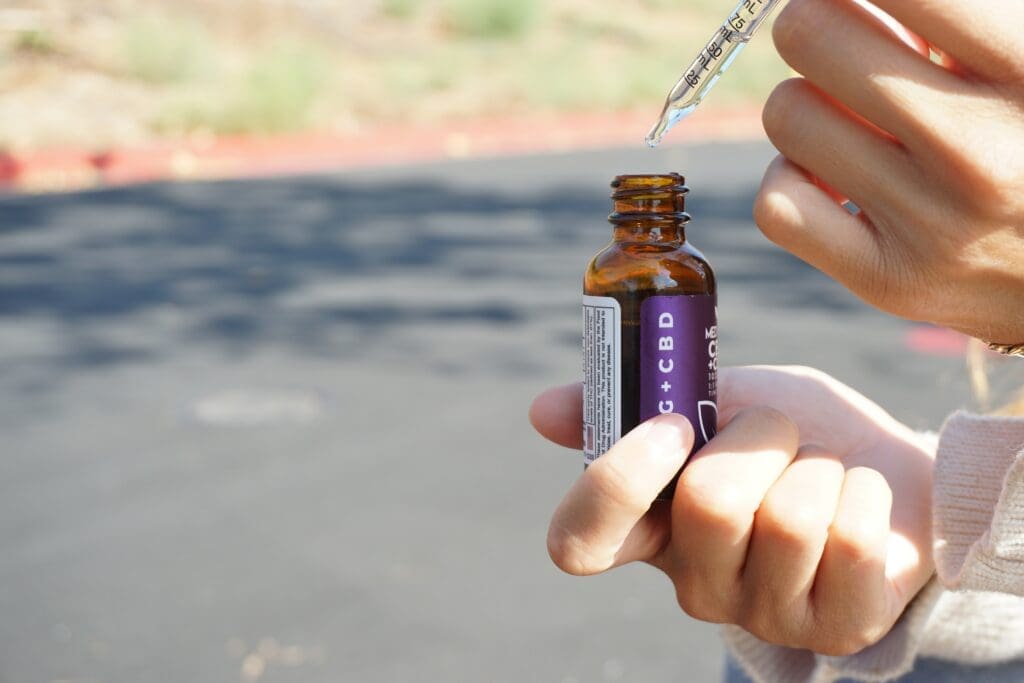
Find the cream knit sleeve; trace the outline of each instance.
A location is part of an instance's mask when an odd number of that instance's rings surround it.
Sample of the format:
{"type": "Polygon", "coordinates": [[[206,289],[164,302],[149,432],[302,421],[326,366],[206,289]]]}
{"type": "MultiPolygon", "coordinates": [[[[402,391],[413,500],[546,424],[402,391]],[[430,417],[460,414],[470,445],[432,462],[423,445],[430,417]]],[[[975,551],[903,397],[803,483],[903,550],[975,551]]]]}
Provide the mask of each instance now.
{"type": "Polygon", "coordinates": [[[889,634],[877,644],[851,657],[833,658],[767,644],[736,627],[726,627],[722,632],[730,652],[757,683],[831,683],[838,680],[888,681],[910,672],[918,655],[974,664],[996,663],[1024,657],[1024,495],[1024,419],[987,417],[958,413],[949,418],[940,436],[934,484],[934,524],[937,577],[921,592],[889,634]]]}
{"type": "Polygon", "coordinates": [[[959,412],[949,419],[941,437],[936,467],[934,508],[935,558],[938,576],[947,587],[958,590],[993,591],[1024,596],[1024,452],[1024,419],[973,416],[959,412]]]}

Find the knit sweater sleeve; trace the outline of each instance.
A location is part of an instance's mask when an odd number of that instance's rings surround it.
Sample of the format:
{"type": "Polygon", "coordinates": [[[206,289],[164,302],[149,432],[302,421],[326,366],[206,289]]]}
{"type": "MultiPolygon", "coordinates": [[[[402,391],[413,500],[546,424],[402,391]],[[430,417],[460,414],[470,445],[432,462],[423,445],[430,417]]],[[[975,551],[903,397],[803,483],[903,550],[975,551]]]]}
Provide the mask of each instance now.
{"type": "Polygon", "coordinates": [[[948,419],[940,437],[936,463],[933,508],[937,577],[917,596],[888,635],[877,644],[853,656],[837,658],[767,644],[736,627],[725,627],[723,634],[730,652],[756,683],[831,683],[838,680],[889,681],[910,671],[919,655],[977,664],[998,662],[1024,657],[1024,644],[1018,634],[1024,630],[1024,567],[1024,419],[984,417],[958,413],[948,419]]]}
{"type": "Polygon", "coordinates": [[[980,417],[959,413],[949,419],[942,435],[936,466],[934,505],[935,560],[938,576],[947,587],[958,590],[1003,592],[1024,597],[1024,419],[980,417]]]}

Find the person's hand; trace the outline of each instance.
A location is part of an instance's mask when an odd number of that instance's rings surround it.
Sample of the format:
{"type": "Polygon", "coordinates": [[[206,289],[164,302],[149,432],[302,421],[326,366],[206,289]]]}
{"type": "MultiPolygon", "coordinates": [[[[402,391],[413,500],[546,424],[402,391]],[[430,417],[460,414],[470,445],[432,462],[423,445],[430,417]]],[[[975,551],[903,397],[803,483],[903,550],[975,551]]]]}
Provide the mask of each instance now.
{"type": "Polygon", "coordinates": [[[987,341],[1008,344],[1024,343],[1024,33],[1024,3],[1019,0],[873,0],[875,4],[919,37],[916,50],[852,0],[792,0],[775,22],[774,36],[779,53],[803,77],[785,82],[774,91],[764,110],[765,130],[782,155],[770,166],[755,204],[755,220],[769,239],[832,276],[869,303],[902,317],[941,324],[987,341]],[[847,197],[862,210],[854,217],[841,205],[847,197]],[[940,56],[938,63],[927,58],[929,44],[940,56]]]}
{"type": "MultiPolygon", "coordinates": [[[[765,641],[831,655],[853,654],[883,637],[934,572],[931,557],[931,491],[932,455],[915,434],[865,398],[821,372],[799,368],[724,369],[720,375],[720,432],[682,471],[672,503],[654,500],[683,465],[694,437],[687,419],[676,415],[660,416],[638,427],[586,470],[555,512],[548,534],[548,550],[557,567],[573,575],[594,575],[629,562],[644,561],[662,570],[673,582],[680,607],[693,617],[710,622],[736,624],[765,641]]],[[[531,406],[531,422],[543,436],[566,447],[581,448],[581,387],[577,384],[546,391],[531,406]]]]}

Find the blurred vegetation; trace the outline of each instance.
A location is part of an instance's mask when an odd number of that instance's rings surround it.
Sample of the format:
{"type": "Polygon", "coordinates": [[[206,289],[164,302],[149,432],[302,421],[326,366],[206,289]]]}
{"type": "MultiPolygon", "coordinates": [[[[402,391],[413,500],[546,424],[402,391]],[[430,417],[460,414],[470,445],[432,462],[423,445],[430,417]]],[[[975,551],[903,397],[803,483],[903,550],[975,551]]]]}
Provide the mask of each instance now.
{"type": "MultiPolygon", "coordinates": [[[[311,128],[348,130],[393,121],[425,121],[557,111],[643,109],[655,111],[683,69],[733,4],[714,0],[396,0],[45,0],[10,0],[14,10],[0,10],[0,148],[85,143],[94,144],[199,133],[273,133],[311,128]]],[[[707,106],[758,102],[786,72],[767,35],[755,40],[739,64],[717,89],[707,106]]]]}
{"type": "Polygon", "coordinates": [[[46,56],[55,55],[57,52],[56,42],[52,35],[42,30],[31,29],[18,32],[13,41],[12,47],[14,52],[28,54],[38,56],[46,56]]]}
{"type": "Polygon", "coordinates": [[[412,17],[419,5],[419,0],[382,0],[381,5],[382,12],[387,16],[399,19],[407,19],[412,17]]]}
{"type": "Polygon", "coordinates": [[[231,132],[278,132],[296,129],[304,126],[320,92],[327,69],[327,59],[308,48],[297,45],[283,45],[275,48],[250,63],[234,99],[230,100],[220,127],[231,132]]]}
{"type": "Polygon", "coordinates": [[[213,62],[211,51],[214,46],[215,37],[207,32],[201,23],[193,17],[147,14],[127,17],[122,28],[120,60],[127,76],[154,84],[176,84],[201,76],[213,62]]]}
{"type": "Polygon", "coordinates": [[[444,12],[448,23],[457,35],[485,39],[500,39],[520,37],[527,33],[538,17],[540,6],[539,0],[447,0],[444,4],[444,12]]]}
{"type": "Polygon", "coordinates": [[[167,110],[155,124],[162,131],[183,132],[205,128],[220,133],[238,134],[245,133],[279,133],[300,130],[311,124],[310,114],[321,92],[327,71],[328,60],[314,50],[298,44],[283,44],[272,48],[252,61],[238,80],[220,97],[205,97],[189,100],[167,110]]]}

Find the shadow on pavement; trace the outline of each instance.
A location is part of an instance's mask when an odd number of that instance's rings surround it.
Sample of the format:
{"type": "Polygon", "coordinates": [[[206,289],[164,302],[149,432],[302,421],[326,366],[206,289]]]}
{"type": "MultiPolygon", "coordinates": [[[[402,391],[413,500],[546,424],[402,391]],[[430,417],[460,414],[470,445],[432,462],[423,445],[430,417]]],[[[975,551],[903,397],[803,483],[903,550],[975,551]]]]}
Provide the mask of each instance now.
{"type": "MultiPolygon", "coordinates": [[[[149,359],[181,345],[211,346],[231,354],[267,343],[305,353],[361,353],[396,330],[419,325],[483,325],[513,327],[532,319],[556,302],[567,302],[577,294],[565,285],[579,277],[588,255],[608,237],[604,191],[551,190],[539,196],[511,197],[500,192],[458,191],[439,183],[422,182],[359,186],[325,177],[256,182],[150,186],[74,195],[8,198],[0,206],[0,321],[45,319],[58,328],[62,343],[45,355],[54,368],[98,366],[149,359]],[[540,303],[522,291],[545,291],[540,303]],[[145,334],[156,326],[163,334],[145,334]],[[339,331],[347,341],[339,349],[339,331]]],[[[690,238],[710,255],[722,281],[744,287],[765,306],[827,309],[834,314],[850,306],[850,298],[827,287],[807,286],[820,280],[819,274],[764,241],[752,227],[749,214],[754,188],[744,195],[703,196],[690,203],[696,221],[690,238]]]]}

